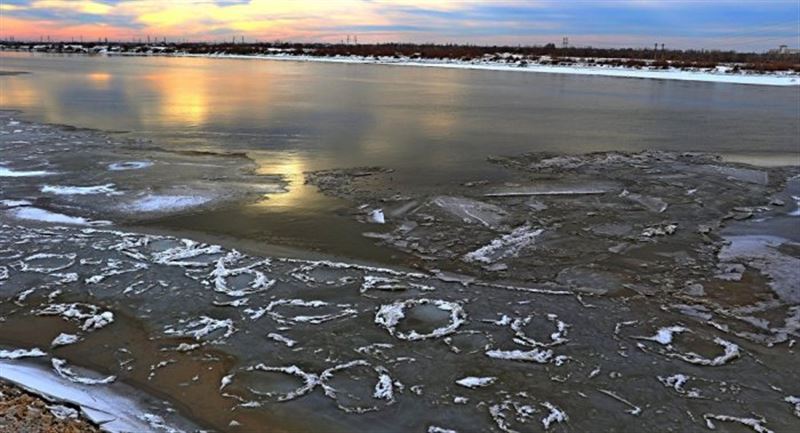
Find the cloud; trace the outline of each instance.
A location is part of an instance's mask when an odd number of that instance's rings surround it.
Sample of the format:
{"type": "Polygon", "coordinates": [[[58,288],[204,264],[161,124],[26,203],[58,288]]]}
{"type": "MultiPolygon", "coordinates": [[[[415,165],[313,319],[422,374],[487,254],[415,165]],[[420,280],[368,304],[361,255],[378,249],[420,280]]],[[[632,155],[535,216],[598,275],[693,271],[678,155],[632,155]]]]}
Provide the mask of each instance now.
{"type": "Polygon", "coordinates": [[[741,45],[747,48],[772,46],[782,42],[797,45],[799,2],[779,0],[748,1],[708,0],[582,0],[568,1],[540,0],[292,0],[2,0],[3,24],[0,28],[0,36],[37,37],[43,33],[62,38],[78,37],[77,33],[122,35],[126,38],[143,38],[147,35],[177,39],[218,40],[244,36],[250,40],[340,41],[348,34],[357,34],[362,42],[412,41],[526,44],[549,42],[567,36],[575,43],[594,41],[616,45],[639,44],[645,41],[692,41],[695,47],[711,48],[746,42],[743,37],[745,32],[755,32],[757,44],[741,45]]]}
{"type": "Polygon", "coordinates": [[[59,10],[65,10],[73,12],[96,15],[104,15],[109,13],[114,9],[113,5],[97,1],[85,0],[35,0],[30,5],[30,9],[59,10]]]}

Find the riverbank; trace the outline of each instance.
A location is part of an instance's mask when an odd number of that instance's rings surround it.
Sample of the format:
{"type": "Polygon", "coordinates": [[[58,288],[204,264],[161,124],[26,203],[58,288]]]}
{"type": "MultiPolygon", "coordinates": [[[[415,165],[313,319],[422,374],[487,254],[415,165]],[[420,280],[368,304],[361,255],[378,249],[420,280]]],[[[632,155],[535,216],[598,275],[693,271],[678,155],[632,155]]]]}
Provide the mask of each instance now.
{"type": "Polygon", "coordinates": [[[486,60],[467,61],[438,59],[414,59],[410,58],[343,56],[325,57],[283,54],[269,55],[201,54],[178,54],[171,54],[171,56],[264,60],[310,62],[364,64],[391,66],[423,67],[511,72],[544,73],[624,78],[690,81],[750,85],[783,86],[800,86],[800,74],[790,72],[778,73],[750,73],[734,71],[734,65],[729,65],[710,68],[702,68],[642,67],[636,68],[590,64],[579,61],[571,62],[569,66],[554,65],[536,61],[511,62],[486,60]]]}
{"type": "Polygon", "coordinates": [[[730,63],[709,66],[671,65],[667,62],[655,62],[651,60],[631,59],[574,58],[553,58],[549,56],[533,57],[516,56],[504,53],[472,59],[442,58],[425,58],[393,55],[389,56],[336,55],[324,56],[277,50],[272,53],[235,54],[222,51],[218,52],[196,53],[159,49],[152,47],[133,52],[110,50],[106,47],[98,51],[81,50],[55,53],[44,50],[32,50],[33,55],[90,55],[136,57],[158,56],[169,57],[286,61],[438,68],[476,70],[502,72],[519,72],[638,79],[647,79],[772,86],[800,86],[800,73],[793,70],[760,71],[744,69],[742,64],[730,63]]]}
{"type": "Polygon", "coordinates": [[[9,432],[44,433],[99,433],[100,431],[96,426],[79,417],[74,409],[66,406],[51,404],[37,395],[30,394],[19,388],[0,383],[0,431],[9,432]]]}

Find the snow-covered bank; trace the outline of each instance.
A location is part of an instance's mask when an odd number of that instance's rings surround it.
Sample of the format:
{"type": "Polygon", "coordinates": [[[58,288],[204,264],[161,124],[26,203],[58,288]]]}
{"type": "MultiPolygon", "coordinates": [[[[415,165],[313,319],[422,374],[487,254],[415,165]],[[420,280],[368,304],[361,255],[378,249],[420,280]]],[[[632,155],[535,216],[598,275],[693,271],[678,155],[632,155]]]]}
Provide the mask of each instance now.
{"type": "MultiPolygon", "coordinates": [[[[164,431],[179,432],[183,431],[166,424],[160,416],[151,414],[141,397],[135,398],[139,393],[123,383],[100,387],[72,382],[37,364],[17,361],[0,360],[0,378],[15,384],[32,393],[54,402],[80,408],[83,415],[97,425],[104,431],[113,433],[120,432],[154,432],[164,431]]],[[[184,421],[180,421],[181,424],[189,424],[184,421]]],[[[173,414],[169,417],[176,418],[173,414]]]]}
{"type": "MultiPolygon", "coordinates": [[[[504,63],[486,60],[476,61],[466,61],[434,59],[389,58],[385,57],[376,58],[352,56],[320,57],[316,56],[279,54],[257,55],[206,54],[170,54],[171,56],[188,57],[273,60],[286,61],[385,65],[445,68],[513,72],[520,72],[630,78],[690,81],[733,84],[781,86],[800,86],[800,74],[782,73],[766,74],[728,73],[729,67],[719,67],[712,70],[684,70],[676,68],[665,69],[617,67],[611,66],[592,66],[584,64],[577,64],[573,66],[549,65],[533,63],[520,64],[516,63],[504,63]]],[[[131,55],[129,54],[113,54],[117,55],[131,55]]]]}

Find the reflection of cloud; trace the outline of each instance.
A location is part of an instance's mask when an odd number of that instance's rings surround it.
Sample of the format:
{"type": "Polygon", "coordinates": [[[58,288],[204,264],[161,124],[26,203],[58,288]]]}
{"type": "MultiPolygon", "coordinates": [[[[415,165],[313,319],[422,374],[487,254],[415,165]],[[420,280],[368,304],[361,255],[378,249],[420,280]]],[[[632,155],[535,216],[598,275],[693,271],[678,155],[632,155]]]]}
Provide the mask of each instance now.
{"type": "MultiPolygon", "coordinates": [[[[147,128],[159,128],[167,125],[172,128],[187,129],[203,132],[210,124],[221,125],[231,121],[238,121],[254,116],[254,106],[259,110],[258,116],[266,118],[271,108],[270,101],[272,97],[274,79],[270,68],[259,69],[258,74],[252,75],[246,72],[242,75],[232,75],[229,69],[220,66],[217,60],[200,58],[164,59],[151,59],[156,64],[155,71],[145,76],[146,95],[129,94],[130,99],[138,101],[137,107],[142,111],[141,118],[147,128]]],[[[230,60],[230,62],[241,62],[245,67],[258,66],[246,60],[230,60]]],[[[138,86],[123,86],[125,90],[138,88],[138,86]]],[[[129,79],[122,75],[121,80],[129,79]]]]}
{"type": "Polygon", "coordinates": [[[31,85],[31,82],[14,76],[5,76],[0,81],[0,106],[7,107],[13,107],[21,109],[27,109],[34,107],[40,103],[40,93],[36,87],[31,85]]]}
{"type": "Polygon", "coordinates": [[[110,82],[112,78],[111,74],[104,72],[93,72],[86,75],[93,87],[104,90],[109,88],[110,82]]]}
{"type": "Polygon", "coordinates": [[[255,206],[271,208],[296,208],[299,204],[308,202],[310,197],[314,196],[315,192],[313,188],[304,184],[304,173],[306,170],[306,162],[301,156],[294,154],[281,153],[268,155],[250,154],[255,158],[258,165],[257,174],[266,175],[273,175],[278,174],[283,175],[285,180],[289,181],[288,191],[284,193],[271,194],[267,196],[262,200],[254,204],[255,206]]]}
{"type": "Polygon", "coordinates": [[[155,108],[160,114],[155,118],[162,123],[185,126],[197,126],[206,122],[209,111],[209,75],[203,71],[190,68],[165,68],[161,71],[147,76],[146,78],[156,91],[158,100],[155,108]]]}

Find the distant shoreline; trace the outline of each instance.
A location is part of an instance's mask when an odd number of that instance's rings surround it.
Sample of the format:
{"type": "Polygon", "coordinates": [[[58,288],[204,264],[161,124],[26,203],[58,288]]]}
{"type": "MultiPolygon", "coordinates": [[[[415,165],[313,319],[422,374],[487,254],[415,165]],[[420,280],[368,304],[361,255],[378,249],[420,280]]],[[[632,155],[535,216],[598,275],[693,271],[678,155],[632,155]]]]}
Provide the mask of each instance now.
{"type": "MultiPolygon", "coordinates": [[[[637,68],[631,67],[590,64],[577,60],[569,65],[554,65],[531,61],[509,63],[487,59],[465,60],[399,57],[351,56],[319,56],[296,54],[239,54],[213,53],[103,52],[95,55],[130,57],[182,57],[220,59],[262,60],[374,65],[442,68],[510,72],[519,72],[576,75],[621,78],[651,79],[731,84],[776,86],[800,86],[800,74],[790,72],[752,73],[738,71],[730,72],[735,69],[735,64],[721,65],[714,68],[682,68],[670,67],[666,69],[647,66],[637,68]]],[[[63,53],[70,55],[93,55],[84,53],[63,53]]]]}
{"type": "MultiPolygon", "coordinates": [[[[376,58],[358,56],[338,57],[324,57],[300,55],[244,55],[222,54],[169,54],[176,57],[217,58],[257,60],[268,60],[329,63],[424,67],[515,72],[541,73],[628,78],[653,79],[757,85],[782,86],[800,86],[800,74],[779,73],[765,74],[727,73],[725,67],[718,68],[714,71],[684,70],[673,68],[667,70],[641,69],[622,67],[593,66],[578,64],[571,66],[548,65],[531,63],[524,66],[490,61],[461,61],[457,60],[376,58]]],[[[110,55],[133,56],[141,56],[141,54],[125,54],[110,54],[110,55]]],[[[155,56],[164,56],[160,54],[144,54],[155,56]]]]}

